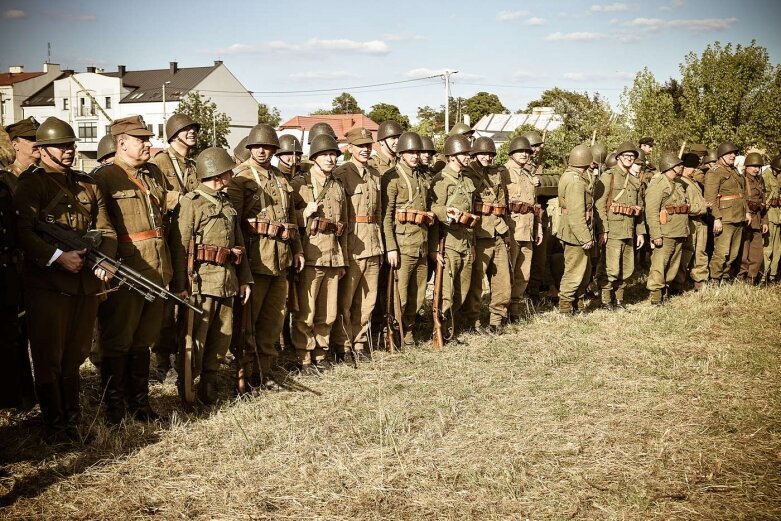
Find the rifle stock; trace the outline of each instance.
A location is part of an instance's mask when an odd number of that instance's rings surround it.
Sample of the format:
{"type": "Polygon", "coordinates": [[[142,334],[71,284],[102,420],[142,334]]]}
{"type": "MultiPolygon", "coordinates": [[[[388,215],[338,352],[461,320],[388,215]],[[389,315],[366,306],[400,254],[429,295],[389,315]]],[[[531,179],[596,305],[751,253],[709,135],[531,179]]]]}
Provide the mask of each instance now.
{"type": "MultiPolygon", "coordinates": [[[[195,403],[195,398],[193,388],[193,346],[194,312],[190,308],[193,306],[188,306],[186,317],[185,346],[182,358],[183,372],[183,395],[182,397],[185,407],[192,408],[195,403]]],[[[195,278],[195,249],[196,247],[194,237],[189,241],[187,259],[188,292],[191,296],[195,278]]]]}
{"type": "MultiPolygon", "coordinates": [[[[432,307],[434,328],[433,329],[433,347],[438,350],[443,348],[445,342],[443,328],[441,307],[443,290],[444,264],[437,261],[432,307]]],[[[444,253],[445,237],[440,239],[438,247],[438,256],[444,257],[444,253]]]]}
{"type": "MultiPolygon", "coordinates": [[[[398,346],[396,342],[395,334],[397,327],[395,323],[395,306],[394,299],[395,283],[397,279],[393,275],[393,273],[389,273],[386,293],[385,324],[383,330],[385,346],[389,353],[394,353],[398,346]]],[[[391,266],[390,270],[393,272],[395,271],[391,266]]]]}
{"type": "Polygon", "coordinates": [[[394,279],[393,290],[395,324],[398,331],[399,339],[399,346],[401,351],[404,352],[404,343],[405,333],[403,323],[403,314],[399,291],[398,278],[398,269],[392,269],[393,281],[394,279]]]}
{"type": "Polygon", "coordinates": [[[296,268],[292,267],[288,269],[287,279],[288,277],[288,290],[287,303],[288,311],[292,313],[300,312],[300,308],[297,291],[297,285],[298,277],[296,268]]]}

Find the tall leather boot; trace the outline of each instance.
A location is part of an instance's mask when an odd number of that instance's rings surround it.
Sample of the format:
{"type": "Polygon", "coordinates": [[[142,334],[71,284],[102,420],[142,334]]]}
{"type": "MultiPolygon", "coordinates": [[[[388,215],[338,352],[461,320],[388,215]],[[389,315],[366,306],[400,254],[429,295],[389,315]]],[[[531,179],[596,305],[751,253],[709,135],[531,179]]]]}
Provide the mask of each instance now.
{"type": "Polygon", "coordinates": [[[217,393],[218,391],[216,378],[211,374],[202,373],[201,376],[198,389],[198,399],[204,406],[213,406],[217,401],[217,393]]]}
{"type": "Polygon", "coordinates": [[[44,440],[50,444],[55,444],[66,443],[70,441],[65,432],[65,421],[62,409],[62,403],[59,382],[36,385],[36,390],[44,424],[44,440]]]}
{"type": "Polygon", "coordinates": [[[129,383],[127,391],[128,405],[129,412],[139,421],[153,421],[161,419],[152,409],[149,403],[149,375],[150,353],[148,349],[129,352],[127,356],[127,364],[129,376],[129,383]]]}
{"type": "Polygon", "coordinates": [[[79,398],[80,384],[80,379],[78,373],[74,375],[63,376],[61,380],[61,389],[62,401],[65,423],[65,432],[70,439],[75,441],[80,439],[79,428],[81,419],[80,396],[79,398]]]}
{"type": "Polygon", "coordinates": [[[127,376],[127,366],[126,357],[122,356],[116,357],[109,357],[104,355],[101,361],[101,365],[100,369],[103,389],[105,389],[106,421],[109,425],[117,425],[121,423],[125,416],[125,391],[127,376]]]}

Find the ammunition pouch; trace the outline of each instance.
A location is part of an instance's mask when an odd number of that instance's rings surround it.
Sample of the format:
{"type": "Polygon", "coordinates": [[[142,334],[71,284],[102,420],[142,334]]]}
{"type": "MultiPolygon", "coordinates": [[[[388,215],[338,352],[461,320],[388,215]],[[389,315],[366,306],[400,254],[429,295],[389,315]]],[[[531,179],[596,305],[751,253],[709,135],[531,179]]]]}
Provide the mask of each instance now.
{"type": "Polygon", "coordinates": [[[633,205],[629,205],[625,203],[620,203],[614,202],[610,204],[609,209],[611,213],[620,215],[629,216],[637,216],[641,215],[643,209],[641,206],[633,205]]]}
{"type": "Polygon", "coordinates": [[[264,218],[247,219],[247,225],[251,235],[252,234],[275,240],[286,241],[293,240],[298,237],[298,229],[295,224],[285,223],[264,218]]]}
{"type": "Polygon", "coordinates": [[[765,208],[763,203],[760,201],[752,201],[750,200],[746,202],[750,213],[754,213],[754,214],[762,212],[765,208]]]}
{"type": "Polygon", "coordinates": [[[688,214],[690,207],[688,204],[681,204],[679,205],[667,205],[663,208],[665,208],[667,214],[688,214]]]}
{"type": "Polygon", "coordinates": [[[507,211],[507,207],[503,205],[500,205],[483,202],[476,202],[474,206],[473,210],[475,214],[483,215],[487,216],[490,215],[503,216],[507,211]]]}
{"type": "Polygon", "coordinates": [[[339,238],[343,233],[345,228],[344,223],[330,220],[326,218],[319,217],[315,217],[312,221],[309,227],[309,235],[312,236],[319,234],[317,233],[333,234],[339,238]]]}
{"type": "Polygon", "coordinates": [[[520,214],[524,215],[534,211],[534,205],[526,202],[510,202],[509,205],[510,212],[514,214],[520,214]]]}
{"type": "Polygon", "coordinates": [[[209,263],[224,266],[228,264],[240,264],[244,254],[243,248],[239,247],[229,248],[206,244],[198,244],[196,248],[195,257],[196,261],[209,263]]]}
{"type": "Polygon", "coordinates": [[[475,214],[457,209],[452,207],[448,209],[450,214],[451,214],[450,218],[451,222],[457,223],[466,226],[470,228],[475,228],[481,220],[480,216],[475,214]]]}
{"type": "Polygon", "coordinates": [[[401,208],[396,210],[395,217],[397,222],[403,224],[414,224],[422,226],[428,226],[433,225],[436,219],[433,212],[408,208],[401,208]]]}
{"type": "Polygon", "coordinates": [[[772,198],[768,200],[768,206],[774,208],[781,207],[781,198],[772,198]]]}

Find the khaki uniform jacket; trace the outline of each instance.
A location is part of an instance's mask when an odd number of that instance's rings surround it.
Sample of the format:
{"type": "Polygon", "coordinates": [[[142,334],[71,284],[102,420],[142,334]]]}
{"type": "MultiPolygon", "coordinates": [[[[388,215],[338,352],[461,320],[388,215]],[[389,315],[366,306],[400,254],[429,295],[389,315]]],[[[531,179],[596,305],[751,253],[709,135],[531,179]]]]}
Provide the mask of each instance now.
{"type": "Polygon", "coordinates": [[[163,226],[163,217],[166,211],[166,191],[163,185],[162,174],[153,163],[145,163],[136,169],[117,157],[112,165],[104,165],[93,174],[96,184],[105,195],[107,212],[112,225],[116,232],[118,239],[110,241],[108,254],[158,284],[165,285],[171,280],[172,274],[169,249],[163,237],[155,237],[123,243],[123,237],[152,230],[163,226]],[[141,184],[145,189],[143,191],[133,180],[141,184]]]}
{"type": "MultiPolygon", "coordinates": [[[[475,161],[464,172],[471,180],[475,187],[474,204],[483,202],[495,205],[507,205],[507,192],[506,187],[507,175],[504,168],[495,166],[484,167],[475,161]]],[[[507,212],[505,216],[487,215],[481,215],[481,219],[475,230],[476,239],[493,238],[497,236],[507,236],[509,229],[506,219],[507,212]]],[[[473,208],[471,213],[477,213],[473,208]]]]}
{"type": "Polygon", "coordinates": [[[637,178],[617,165],[613,168],[602,173],[600,177],[595,181],[594,192],[596,200],[597,220],[596,225],[597,235],[607,233],[610,239],[631,239],[638,235],[644,234],[646,229],[642,214],[638,216],[629,216],[611,212],[609,208],[613,202],[626,204],[632,206],[642,206],[643,202],[640,197],[641,184],[637,178]]]}
{"type": "Polygon", "coordinates": [[[685,188],[687,201],[690,206],[689,211],[689,217],[697,217],[705,215],[707,212],[707,207],[701,187],[694,179],[690,179],[683,176],[678,179],[684,184],[685,188]]]}
{"type": "Polygon", "coordinates": [[[167,192],[166,201],[166,207],[168,211],[175,211],[182,196],[191,191],[199,184],[196,175],[195,161],[191,159],[182,156],[171,147],[167,148],[169,149],[159,152],[151,161],[162,171],[164,186],[167,192]],[[179,173],[183,177],[180,181],[179,173]]]}
{"type": "Polygon", "coordinates": [[[350,161],[334,169],[334,177],[340,180],[347,196],[348,216],[347,226],[345,230],[347,237],[347,251],[350,259],[358,260],[383,254],[381,192],[381,181],[379,172],[370,166],[366,166],[361,173],[355,163],[350,161]],[[356,222],[356,217],[360,220],[365,221],[368,216],[374,222],[356,222]]]}
{"type": "Polygon", "coordinates": [[[686,196],[686,185],[678,178],[671,181],[663,173],[658,173],[651,180],[646,192],[645,207],[650,239],[655,240],[661,238],[683,238],[689,236],[689,216],[685,214],[668,214],[666,224],[662,224],[660,220],[660,210],[666,206],[688,204],[686,196]]]}
{"type": "Polygon", "coordinates": [[[381,176],[385,174],[388,170],[396,166],[397,162],[396,157],[390,157],[386,155],[381,151],[377,151],[375,154],[370,157],[368,161],[368,165],[377,170],[381,176]]]}
{"type": "MultiPolygon", "coordinates": [[[[536,189],[533,183],[532,174],[510,159],[505,164],[505,180],[508,202],[534,204],[536,200],[536,189]]],[[[535,240],[538,226],[540,221],[536,212],[532,211],[526,214],[510,213],[508,220],[511,234],[514,240],[521,242],[530,242],[535,240]]]]}
{"type": "Polygon", "coordinates": [[[747,174],[745,178],[745,196],[747,203],[754,205],[761,205],[761,210],[755,212],[748,208],[751,218],[750,227],[755,230],[760,230],[763,224],[768,224],[768,215],[766,204],[766,191],[763,178],[760,174],[753,176],[747,174]]]}
{"type": "Polygon", "coordinates": [[[769,201],[772,199],[777,199],[781,198],[781,183],[779,183],[779,178],[772,169],[768,168],[762,175],[766,190],[766,198],[767,216],[770,223],[777,224],[781,224],[781,207],[774,207],[770,206],[769,201]]]}
{"type": "MultiPolygon", "coordinates": [[[[83,236],[90,229],[100,230],[104,236],[99,249],[105,254],[113,257],[116,240],[114,228],[110,222],[106,207],[105,191],[83,172],[71,171],[64,175],[50,170],[46,166],[38,167],[31,165],[20,177],[14,197],[14,206],[18,213],[17,228],[18,245],[23,250],[25,257],[24,281],[26,286],[73,295],[90,295],[100,292],[102,285],[87,265],[77,274],[66,271],[57,264],[46,266],[58,248],[54,240],[34,230],[35,222],[39,220],[56,223],[83,236]]],[[[35,327],[46,327],[40,324],[35,327]]]]}
{"type": "Polygon", "coordinates": [[[712,204],[711,208],[714,219],[722,219],[722,223],[740,223],[745,221],[745,217],[748,210],[744,195],[744,179],[734,167],[728,167],[719,162],[708,173],[705,178],[705,200],[712,204]],[[735,194],[740,194],[741,198],[726,200],[722,200],[721,197],[735,194]]]}
{"type": "Polygon", "coordinates": [[[0,170],[0,181],[1,181],[8,185],[12,193],[15,192],[19,177],[24,169],[20,163],[16,160],[11,164],[6,169],[0,170]]]}
{"type": "Polygon", "coordinates": [[[562,213],[561,218],[562,233],[560,239],[564,242],[573,245],[582,245],[594,240],[593,197],[593,180],[587,171],[581,173],[572,168],[567,168],[562,175],[558,185],[558,197],[562,213]]]}
{"type": "Polygon", "coordinates": [[[318,210],[307,219],[300,218],[305,225],[302,231],[302,243],[306,266],[329,267],[344,267],[348,266],[347,257],[347,236],[345,232],[339,238],[333,233],[325,233],[317,232],[314,236],[309,236],[309,226],[315,217],[325,218],[333,222],[340,222],[346,225],[347,219],[347,208],[346,195],[340,181],[332,176],[328,178],[315,163],[308,172],[295,177],[292,181],[294,193],[295,206],[301,213],[308,202],[315,202],[319,197],[318,210]]]}
{"type": "Polygon", "coordinates": [[[429,228],[412,223],[400,223],[395,220],[396,209],[405,208],[427,211],[431,205],[430,181],[417,170],[413,170],[400,161],[395,167],[382,176],[382,199],[383,233],[386,251],[397,251],[402,254],[414,257],[425,256],[429,249],[429,228]]]}
{"type": "Polygon", "coordinates": [[[265,218],[279,222],[300,224],[297,220],[293,188],[287,177],[276,168],[272,166],[267,170],[251,158],[235,168],[236,175],[228,182],[227,193],[233,207],[236,211],[248,257],[250,270],[253,274],[277,276],[292,265],[293,256],[302,252],[301,237],[286,242],[250,233],[247,223],[248,219],[265,218]],[[257,181],[254,174],[258,175],[257,181]]]}
{"type": "Polygon", "coordinates": [[[464,253],[470,250],[474,244],[475,236],[474,230],[467,225],[451,222],[446,213],[447,208],[455,208],[464,212],[472,212],[475,195],[475,186],[467,174],[468,168],[456,173],[448,164],[434,179],[432,204],[431,209],[441,224],[441,230],[445,235],[445,248],[464,253]]]}
{"type": "Polygon", "coordinates": [[[539,176],[543,175],[543,165],[538,165],[533,159],[529,159],[529,161],[524,165],[523,169],[530,175],[535,176],[533,175],[539,176]]]}
{"type": "MultiPolygon", "coordinates": [[[[181,199],[177,226],[172,232],[170,241],[173,270],[172,291],[179,292],[187,288],[187,278],[188,250],[191,239],[195,238],[195,244],[211,245],[225,248],[244,247],[243,240],[235,210],[232,206],[226,193],[218,192],[200,183],[194,191],[188,193],[181,199]]],[[[236,296],[240,285],[252,283],[252,277],[246,255],[243,255],[240,265],[230,264],[223,266],[211,263],[195,261],[195,275],[191,293],[223,298],[236,296]]]]}

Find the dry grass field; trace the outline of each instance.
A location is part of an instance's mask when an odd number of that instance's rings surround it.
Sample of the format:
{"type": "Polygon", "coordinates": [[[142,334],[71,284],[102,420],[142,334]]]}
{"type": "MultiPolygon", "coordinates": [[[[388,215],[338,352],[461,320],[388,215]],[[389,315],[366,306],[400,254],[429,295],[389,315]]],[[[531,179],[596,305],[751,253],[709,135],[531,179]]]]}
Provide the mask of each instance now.
{"type": "Polygon", "coordinates": [[[781,287],[758,289],[738,284],[676,298],[662,308],[640,303],[621,313],[592,312],[572,319],[547,311],[499,336],[466,336],[467,342],[434,353],[428,344],[400,355],[375,354],[375,362],[341,367],[323,376],[298,379],[320,395],[305,390],[269,392],[198,415],[181,415],[172,383],[154,386],[153,406],[171,416],[168,423],[148,425],[131,422],[117,433],[103,428],[95,408],[100,397],[95,373],[85,364],[85,426],[95,438],[89,445],[56,452],[39,442],[37,418],[22,418],[14,425],[6,415],[0,422],[0,457],[6,463],[0,482],[0,517],[14,520],[189,519],[252,520],[463,519],[780,519],[781,507],[781,287]]]}

